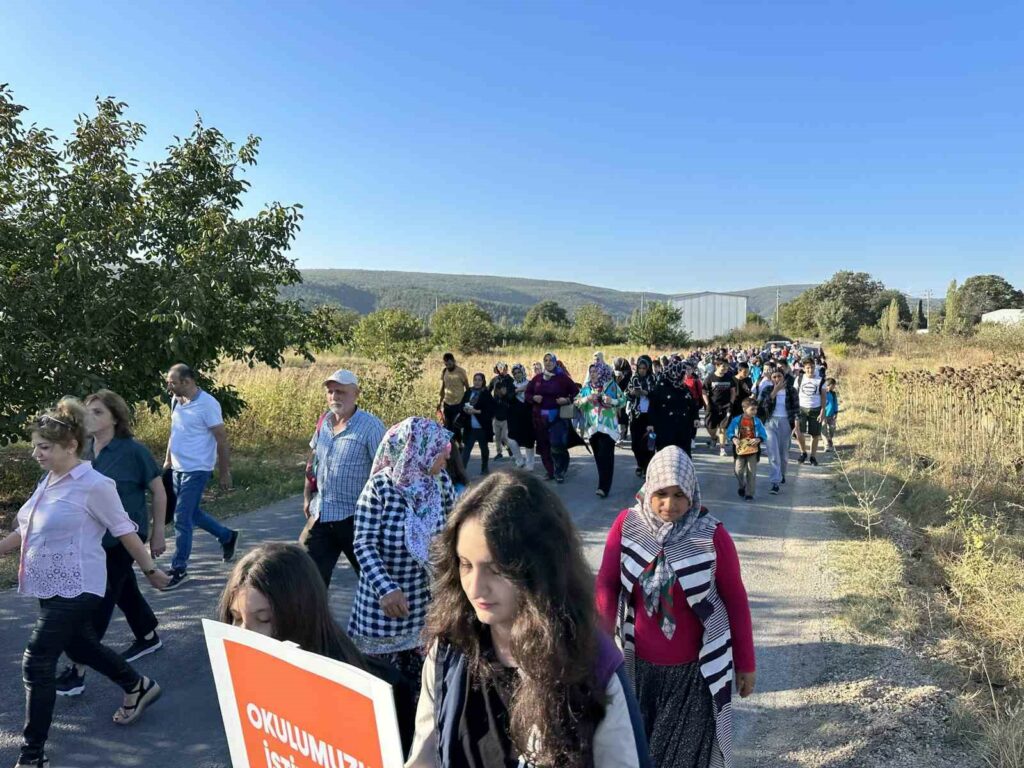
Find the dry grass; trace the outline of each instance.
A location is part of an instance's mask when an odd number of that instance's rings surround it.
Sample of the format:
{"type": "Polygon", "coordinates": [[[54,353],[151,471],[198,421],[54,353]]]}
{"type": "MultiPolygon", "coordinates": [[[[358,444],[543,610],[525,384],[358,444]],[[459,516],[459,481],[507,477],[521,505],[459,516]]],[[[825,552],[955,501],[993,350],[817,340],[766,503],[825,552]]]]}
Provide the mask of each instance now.
{"type": "Polygon", "coordinates": [[[1019,702],[1024,685],[1024,512],[1024,332],[987,328],[974,340],[954,340],[905,336],[896,340],[892,355],[875,356],[854,350],[834,367],[841,388],[840,445],[850,446],[843,459],[849,473],[884,481],[876,502],[885,539],[851,542],[836,558],[846,593],[842,595],[848,620],[865,631],[895,632],[912,639],[917,647],[956,666],[963,675],[958,681],[973,701],[988,703],[973,719],[979,744],[993,766],[1022,767],[1023,707],[1019,702]],[[885,606],[864,605],[874,593],[885,606]],[[890,586],[872,593],[875,578],[890,586]]]}

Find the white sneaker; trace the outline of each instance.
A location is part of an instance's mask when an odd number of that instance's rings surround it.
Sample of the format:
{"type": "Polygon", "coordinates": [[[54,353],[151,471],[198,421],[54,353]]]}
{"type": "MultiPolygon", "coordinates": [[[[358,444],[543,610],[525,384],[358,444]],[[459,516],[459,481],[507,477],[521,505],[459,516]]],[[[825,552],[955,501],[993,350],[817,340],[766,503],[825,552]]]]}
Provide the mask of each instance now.
{"type": "Polygon", "coordinates": [[[726,451],[725,447],[720,447],[719,451],[719,455],[722,457],[726,457],[726,451]]]}

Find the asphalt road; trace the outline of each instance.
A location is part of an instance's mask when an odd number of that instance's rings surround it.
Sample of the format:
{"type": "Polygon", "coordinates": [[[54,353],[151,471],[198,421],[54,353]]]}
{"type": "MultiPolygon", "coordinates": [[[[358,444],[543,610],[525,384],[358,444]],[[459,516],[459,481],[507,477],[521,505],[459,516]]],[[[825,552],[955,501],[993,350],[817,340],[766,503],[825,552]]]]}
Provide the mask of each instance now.
{"type": "MultiPolygon", "coordinates": [[[[758,693],[736,704],[736,744],[737,766],[775,765],[764,747],[787,721],[785,692],[817,684],[827,644],[822,642],[823,601],[820,568],[825,542],[834,534],[820,505],[827,504],[826,469],[792,465],[782,496],[768,496],[767,461],[761,461],[757,500],[745,503],[736,493],[731,460],[709,452],[700,442],[694,451],[706,506],[724,522],[736,541],[753,612],[758,661],[758,693]]],[[[136,662],[138,670],[160,682],[165,695],[137,724],[127,729],[111,724],[122,694],[118,688],[97,673],[87,673],[85,694],[76,698],[58,700],[48,746],[52,768],[228,768],[230,763],[199,619],[211,617],[230,566],[220,561],[219,548],[211,536],[197,531],[189,581],[175,592],[159,593],[144,586],[161,623],[159,630],[165,648],[136,662]]],[[[579,527],[591,566],[597,569],[609,525],[621,509],[630,505],[638,486],[632,455],[622,449],[617,450],[615,483],[608,499],[596,497],[596,470],[591,456],[576,448],[566,483],[557,488],[579,527]]],[[[24,696],[20,668],[22,651],[36,616],[36,604],[11,590],[0,594],[0,765],[15,763],[23,717],[24,696]]],[[[302,526],[301,501],[295,497],[233,519],[232,525],[242,531],[239,553],[265,540],[295,540],[302,526]]],[[[333,609],[344,624],[347,619],[355,585],[353,574],[342,556],[331,587],[333,609]]],[[[106,639],[114,648],[130,644],[130,633],[122,618],[116,619],[106,639]]],[[[469,469],[479,471],[475,457],[469,469]]]]}

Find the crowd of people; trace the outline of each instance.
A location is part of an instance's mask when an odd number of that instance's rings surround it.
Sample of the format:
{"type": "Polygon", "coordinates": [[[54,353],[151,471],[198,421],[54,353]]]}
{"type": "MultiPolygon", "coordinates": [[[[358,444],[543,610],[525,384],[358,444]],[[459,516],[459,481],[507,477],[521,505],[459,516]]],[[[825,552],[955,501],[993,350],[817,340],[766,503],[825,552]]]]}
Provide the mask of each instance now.
{"type": "MultiPolygon", "coordinates": [[[[731,696],[752,694],[756,680],[752,624],[736,548],[721,522],[703,504],[692,452],[703,408],[709,447],[732,451],[740,497],[754,499],[758,456],[768,448],[773,494],[784,483],[790,439],[795,433],[803,460],[815,463],[822,427],[831,450],[839,399],[823,355],[805,358],[793,377],[789,348],[761,351],[725,350],[607,362],[599,351],[580,385],[552,352],[531,367],[497,363],[491,376],[469,375],[445,354],[436,420],[413,416],[389,428],[358,405],[359,381],[351,371],[339,370],[323,381],[326,409],[312,430],[303,505],[306,522],[294,543],[262,543],[235,565],[221,596],[218,618],[364,669],[391,684],[407,763],[413,766],[731,766],[731,696]],[[630,446],[642,488],[612,524],[596,581],[586,564],[580,538],[557,491],[533,473],[537,453],[547,481],[564,483],[573,445],[587,445],[597,466],[599,497],[611,492],[616,445],[630,446]],[[342,552],[359,580],[346,630],[332,617],[327,598],[332,573],[342,552]],[[470,485],[465,473],[476,446],[484,479],[470,485]],[[514,467],[488,474],[491,442],[497,461],[507,455],[514,467]]],[[[17,529],[0,542],[0,554],[20,550],[19,591],[39,600],[39,617],[25,650],[26,721],[18,766],[42,766],[57,695],[81,694],[90,666],[125,691],[113,722],[130,726],[160,696],[160,685],[136,671],[130,662],[162,648],[155,616],[140,590],[132,563],[160,591],[184,584],[196,525],[217,538],[224,562],[233,561],[240,535],[200,509],[203,490],[216,468],[221,487],[230,487],[230,450],[217,400],[200,388],[190,367],[176,364],[165,377],[173,403],[164,474],[131,430],[131,410],[113,391],[62,401],[31,423],[32,450],[45,475],[18,514],[17,529]],[[121,654],[101,643],[116,605],[136,637],[121,654]],[[164,528],[173,507],[176,548],[168,573],[154,562],[165,550],[164,528]]]]}

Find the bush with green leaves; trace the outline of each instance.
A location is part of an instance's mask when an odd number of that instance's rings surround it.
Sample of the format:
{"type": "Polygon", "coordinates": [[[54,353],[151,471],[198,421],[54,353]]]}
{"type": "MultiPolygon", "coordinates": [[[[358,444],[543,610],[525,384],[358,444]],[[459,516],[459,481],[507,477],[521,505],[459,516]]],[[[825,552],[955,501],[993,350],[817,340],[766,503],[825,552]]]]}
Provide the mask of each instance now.
{"type": "Polygon", "coordinates": [[[494,346],[497,335],[497,331],[490,315],[472,301],[442,305],[431,317],[431,338],[434,345],[445,349],[473,353],[487,350],[494,346]]]}
{"type": "Polygon", "coordinates": [[[163,391],[163,373],[174,362],[186,362],[199,372],[201,384],[218,396],[228,416],[245,405],[231,388],[218,388],[211,377],[217,362],[227,359],[280,367],[285,350],[294,349],[307,358],[318,331],[316,321],[295,302],[280,299],[279,289],[301,280],[288,251],[302,219],[299,205],[270,204],[251,217],[240,217],[249,185],[242,173],[256,162],[260,139],[251,135],[239,147],[197,118],[190,134],[169,146],[164,157],[141,168],[135,155],[146,128],[126,118],[126,104],[110,99],[97,100],[95,115],[78,117],[71,138],[60,142],[50,130],[24,124],[25,107],[16,103],[7,87],[0,86],[0,392],[0,443],[18,439],[32,414],[64,395],[82,395],[103,387],[114,389],[130,402],[149,401],[154,407],[163,391]]]}
{"type": "Polygon", "coordinates": [[[576,311],[574,316],[572,330],[570,335],[573,342],[582,345],[601,345],[615,342],[618,336],[615,322],[611,315],[598,304],[591,303],[580,306],[576,311]]]}
{"type": "Polygon", "coordinates": [[[689,343],[689,336],[681,327],[682,313],[679,308],[668,302],[649,302],[642,312],[639,308],[633,312],[628,328],[628,339],[630,343],[649,348],[681,347],[689,343]]]}
{"type": "Polygon", "coordinates": [[[427,345],[422,321],[404,309],[386,308],[371,313],[361,318],[353,330],[351,344],[355,352],[374,360],[387,360],[399,354],[423,354],[427,345]]]}

